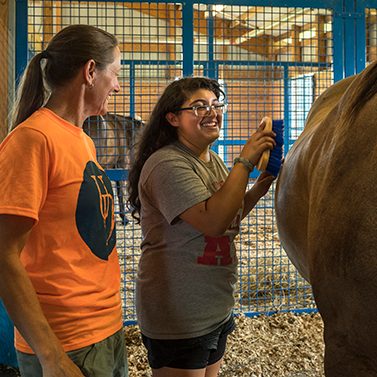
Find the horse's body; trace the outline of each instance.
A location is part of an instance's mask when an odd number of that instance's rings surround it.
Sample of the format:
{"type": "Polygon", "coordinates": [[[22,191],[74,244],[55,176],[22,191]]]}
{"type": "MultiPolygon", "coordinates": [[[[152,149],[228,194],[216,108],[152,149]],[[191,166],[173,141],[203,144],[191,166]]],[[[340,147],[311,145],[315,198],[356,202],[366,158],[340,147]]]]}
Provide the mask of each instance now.
{"type": "MultiPolygon", "coordinates": [[[[86,119],[83,126],[84,131],[92,138],[96,146],[97,158],[98,161],[104,169],[128,169],[132,158],[132,148],[135,143],[135,139],[137,132],[143,125],[143,121],[128,116],[124,116],[108,113],[104,116],[92,116],[86,119]]],[[[124,201],[125,196],[124,185],[121,181],[117,181],[116,185],[119,204],[120,215],[124,224],[127,224],[124,201]]]]}
{"type": "Polygon", "coordinates": [[[377,181],[377,81],[377,66],[375,62],[360,74],[341,81],[324,92],[313,105],[307,119],[305,129],[288,154],[279,177],[276,192],[276,213],[280,239],[288,255],[303,276],[312,284],[314,296],[325,326],[325,372],[328,377],[377,377],[377,181]]]}

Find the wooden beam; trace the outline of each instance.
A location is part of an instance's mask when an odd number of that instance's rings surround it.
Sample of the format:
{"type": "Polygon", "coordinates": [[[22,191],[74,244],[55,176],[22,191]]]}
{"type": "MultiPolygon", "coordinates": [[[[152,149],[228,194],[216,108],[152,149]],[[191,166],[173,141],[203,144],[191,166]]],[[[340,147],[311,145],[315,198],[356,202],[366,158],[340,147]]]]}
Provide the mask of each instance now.
{"type": "Polygon", "coordinates": [[[153,52],[157,53],[158,52],[167,52],[167,48],[168,44],[161,43],[155,42],[137,42],[133,43],[129,42],[124,42],[119,44],[119,47],[122,52],[126,52],[130,53],[135,52],[153,52]]]}
{"type": "MultiPolygon", "coordinates": [[[[144,14],[157,18],[166,20],[169,19],[170,15],[169,11],[179,12],[181,16],[182,16],[182,12],[179,7],[173,4],[157,3],[130,3],[124,2],[124,6],[130,9],[132,9],[144,14]]],[[[177,17],[176,22],[182,24],[181,17],[177,17]]]]}
{"type": "MultiPolygon", "coordinates": [[[[168,15],[169,17],[167,34],[168,38],[174,38],[176,33],[176,23],[175,10],[169,9],[168,11],[168,15]]],[[[175,43],[171,43],[166,45],[167,59],[170,60],[175,61],[176,59],[176,45],[175,43]]],[[[169,67],[166,67],[166,74],[165,76],[167,80],[170,80],[174,75],[175,77],[175,69],[172,67],[167,66],[169,67]]]]}
{"type": "MultiPolygon", "coordinates": [[[[264,11],[264,7],[263,7],[254,6],[250,7],[243,13],[238,17],[233,20],[230,26],[232,28],[236,27],[240,25],[242,26],[250,29],[250,20],[253,24],[252,20],[255,19],[255,18],[258,13],[262,13],[264,11]]],[[[251,29],[257,29],[256,25],[251,29]]]]}
{"type": "Polygon", "coordinates": [[[313,11],[310,9],[300,9],[293,13],[288,15],[282,19],[276,20],[278,21],[273,20],[270,24],[266,25],[258,30],[251,31],[245,34],[236,40],[236,44],[241,44],[248,40],[248,39],[257,37],[261,35],[265,35],[267,30],[280,29],[281,24],[284,23],[295,20],[297,17],[307,15],[305,14],[309,14],[313,11]]]}
{"type": "Polygon", "coordinates": [[[54,22],[53,21],[53,2],[50,0],[45,0],[43,4],[43,22],[42,20],[43,26],[43,44],[42,48],[44,49],[46,48],[48,43],[54,34],[53,29],[54,22]]]}
{"type": "Polygon", "coordinates": [[[54,21],[55,30],[54,34],[59,32],[62,28],[62,1],[56,1],[54,2],[55,6],[55,13],[56,11],[55,18],[55,23],[54,21]]]}
{"type": "MultiPolygon", "coordinates": [[[[175,16],[175,27],[177,28],[182,27],[182,12],[178,5],[158,3],[160,4],[134,3],[123,3],[126,7],[150,16],[165,20],[169,22],[172,12],[175,16]]],[[[235,44],[234,41],[246,33],[251,31],[243,26],[233,29],[230,27],[231,21],[227,20],[223,20],[217,17],[214,17],[214,38],[229,39],[231,44],[235,44]]],[[[239,46],[251,52],[263,55],[266,54],[266,47],[263,45],[264,35],[257,38],[250,38],[239,46]]],[[[194,31],[199,34],[207,36],[208,34],[206,12],[194,10],[194,31]]]]}
{"type": "Polygon", "coordinates": [[[322,15],[318,15],[316,26],[317,30],[317,50],[318,62],[324,63],[330,59],[331,58],[327,56],[326,46],[325,27],[326,17],[322,15]]]}
{"type": "Polygon", "coordinates": [[[9,15],[9,7],[8,0],[0,0],[0,141],[2,141],[6,135],[8,131],[8,119],[9,97],[9,79],[10,57],[8,41],[9,35],[8,29],[9,15]]]}
{"type": "Polygon", "coordinates": [[[246,40],[240,44],[239,44],[232,40],[232,44],[254,53],[266,56],[270,56],[273,51],[271,48],[272,46],[273,37],[268,35],[261,35],[255,38],[251,38],[246,40]]]}
{"type": "MultiPolygon", "coordinates": [[[[229,56],[228,57],[229,49],[229,45],[220,45],[219,48],[221,52],[220,53],[220,59],[223,60],[228,60],[229,56]]],[[[219,78],[225,78],[225,68],[223,64],[222,64],[218,66],[219,70],[219,78]]]]}
{"type": "Polygon", "coordinates": [[[300,37],[301,27],[297,25],[292,25],[292,27],[290,33],[291,43],[289,46],[289,58],[291,62],[301,62],[302,60],[301,46],[300,37]]]}

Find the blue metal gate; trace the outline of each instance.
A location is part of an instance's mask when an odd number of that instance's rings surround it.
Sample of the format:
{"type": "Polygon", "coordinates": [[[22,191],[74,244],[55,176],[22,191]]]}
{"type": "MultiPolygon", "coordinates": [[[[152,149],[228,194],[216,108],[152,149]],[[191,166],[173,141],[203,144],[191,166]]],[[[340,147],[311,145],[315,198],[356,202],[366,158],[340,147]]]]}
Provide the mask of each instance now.
{"type": "MultiPolygon", "coordinates": [[[[137,115],[146,120],[159,94],[169,81],[183,75],[203,75],[216,78],[221,82],[227,95],[230,108],[224,123],[223,133],[214,147],[229,166],[262,117],[268,115],[275,119],[283,119],[285,124],[285,152],[301,133],[310,104],[333,82],[360,71],[365,67],[366,61],[376,57],[377,39],[376,15],[377,1],[330,0],[306,0],[304,8],[302,0],[277,1],[229,0],[218,1],[210,0],[195,1],[191,0],[171,2],[162,0],[150,1],[76,1],[17,0],[17,27],[16,74],[20,75],[31,56],[45,48],[50,37],[63,27],[75,23],[85,23],[104,28],[118,37],[122,54],[121,92],[112,98],[111,111],[121,114],[137,115]]],[[[237,310],[249,315],[287,311],[306,312],[315,310],[310,288],[289,262],[279,243],[274,216],[272,189],[242,225],[242,230],[238,243],[240,265],[237,298],[237,310]]],[[[135,279],[140,249],[141,236],[139,228],[128,215],[129,225],[118,224],[118,250],[122,263],[124,314],[125,325],[136,321],[134,302],[135,279]]],[[[124,169],[107,171],[113,181],[126,179],[128,165],[124,169]]]]}

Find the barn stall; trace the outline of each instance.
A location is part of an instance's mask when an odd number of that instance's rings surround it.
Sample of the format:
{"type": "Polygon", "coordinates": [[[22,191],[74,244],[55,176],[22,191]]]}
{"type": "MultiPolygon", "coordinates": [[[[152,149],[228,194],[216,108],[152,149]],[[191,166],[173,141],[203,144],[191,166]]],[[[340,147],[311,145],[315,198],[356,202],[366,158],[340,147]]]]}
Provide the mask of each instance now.
{"type": "MultiPolygon", "coordinates": [[[[314,100],[335,81],[358,72],[377,57],[377,1],[308,0],[304,4],[299,1],[259,1],[243,0],[186,2],[152,1],[52,1],[20,0],[8,2],[1,0],[1,42],[4,47],[0,52],[0,115],[5,120],[1,129],[3,137],[6,133],[8,115],[17,80],[30,57],[46,48],[50,37],[66,25],[81,23],[91,24],[105,29],[117,36],[122,53],[121,92],[111,97],[111,112],[118,115],[120,120],[114,124],[105,123],[102,136],[98,137],[96,120],[89,124],[88,131],[100,144],[99,159],[103,161],[116,157],[123,162],[106,171],[116,186],[116,181],[122,194],[118,199],[117,209],[120,213],[119,201],[125,194],[125,182],[137,130],[136,122],[131,124],[131,132],[124,133],[125,124],[124,117],[146,121],[159,94],[168,82],[184,75],[203,75],[218,79],[226,93],[229,110],[224,119],[222,135],[213,147],[229,167],[247,139],[265,115],[285,122],[284,146],[286,154],[303,129],[305,118],[314,100]]],[[[321,322],[316,310],[309,285],[301,278],[286,256],[280,245],[274,215],[274,187],[244,221],[237,242],[239,257],[239,279],[235,311],[239,328],[232,336],[221,376],[319,376],[322,372],[322,357],[321,322]]],[[[135,279],[140,251],[141,232],[139,227],[126,211],[127,224],[117,217],[118,250],[122,265],[124,323],[126,327],[131,376],[149,376],[146,359],[135,324],[137,320],[134,303],[135,279]]],[[[256,177],[255,171],[250,178],[250,186],[256,177]]]]}

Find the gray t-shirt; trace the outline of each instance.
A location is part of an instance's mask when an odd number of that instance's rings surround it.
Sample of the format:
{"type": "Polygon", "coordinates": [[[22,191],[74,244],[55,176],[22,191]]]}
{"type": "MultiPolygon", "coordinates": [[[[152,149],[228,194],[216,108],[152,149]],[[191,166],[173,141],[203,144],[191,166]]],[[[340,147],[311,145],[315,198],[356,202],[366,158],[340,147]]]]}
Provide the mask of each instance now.
{"type": "Polygon", "coordinates": [[[242,211],[242,207],[228,230],[220,237],[208,237],[179,218],[180,214],[195,205],[210,198],[221,186],[227,177],[228,171],[221,159],[211,150],[211,162],[206,163],[199,159],[187,148],[178,142],[156,151],[146,162],[142,170],[139,185],[139,196],[141,204],[141,220],[143,239],[141,246],[142,250],[138,273],[136,289],[136,302],[138,322],[143,334],[154,339],[181,339],[201,336],[209,333],[228,320],[231,314],[234,303],[234,288],[237,278],[237,258],[233,240],[238,233],[242,211]]]}

